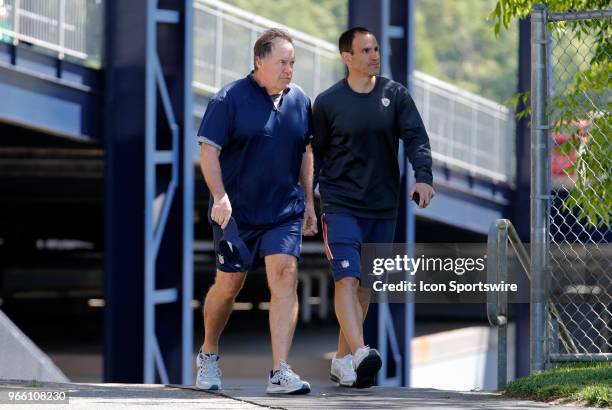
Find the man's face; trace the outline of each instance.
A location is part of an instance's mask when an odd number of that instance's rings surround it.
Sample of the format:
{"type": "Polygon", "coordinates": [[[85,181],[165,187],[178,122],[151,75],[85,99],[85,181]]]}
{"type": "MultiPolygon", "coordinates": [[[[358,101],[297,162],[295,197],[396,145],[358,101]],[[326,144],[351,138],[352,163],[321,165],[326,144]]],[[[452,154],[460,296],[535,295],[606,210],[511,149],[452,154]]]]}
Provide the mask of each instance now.
{"type": "Polygon", "coordinates": [[[342,52],[342,58],[347,65],[350,74],[352,72],[364,75],[371,76],[379,74],[380,70],[380,58],[379,47],[376,39],[372,34],[366,33],[356,33],[353,39],[352,46],[352,53],[342,52]]]}
{"type": "Polygon", "coordinates": [[[273,94],[277,94],[281,92],[288,86],[291,81],[293,73],[293,68],[295,60],[294,53],[294,47],[290,42],[282,39],[276,39],[273,43],[271,51],[265,58],[256,58],[256,63],[258,74],[262,80],[268,92],[273,94]]]}

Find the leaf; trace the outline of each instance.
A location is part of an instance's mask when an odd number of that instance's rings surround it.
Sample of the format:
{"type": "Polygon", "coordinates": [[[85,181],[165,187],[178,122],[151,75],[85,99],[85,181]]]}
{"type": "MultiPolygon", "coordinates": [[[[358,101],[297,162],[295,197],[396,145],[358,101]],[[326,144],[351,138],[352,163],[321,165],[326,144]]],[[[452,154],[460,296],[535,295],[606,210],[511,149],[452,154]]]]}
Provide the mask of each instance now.
{"type": "Polygon", "coordinates": [[[568,141],[559,146],[559,148],[562,154],[566,155],[570,155],[574,149],[573,144],[568,141]]]}

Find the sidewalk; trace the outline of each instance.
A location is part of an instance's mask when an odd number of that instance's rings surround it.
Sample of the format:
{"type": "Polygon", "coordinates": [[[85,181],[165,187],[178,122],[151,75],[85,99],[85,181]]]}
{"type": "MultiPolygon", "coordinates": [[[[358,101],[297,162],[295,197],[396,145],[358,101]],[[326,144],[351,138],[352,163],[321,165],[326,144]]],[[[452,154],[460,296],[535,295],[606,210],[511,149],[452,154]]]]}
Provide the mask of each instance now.
{"type": "MultiPolygon", "coordinates": [[[[584,410],[586,407],[553,406],[549,404],[522,400],[510,400],[502,398],[497,393],[477,392],[455,392],[430,389],[416,389],[385,387],[377,387],[361,390],[334,387],[330,382],[321,380],[312,382],[313,392],[305,396],[271,396],[265,394],[265,380],[245,379],[230,379],[225,381],[224,390],[220,393],[210,393],[172,386],[132,384],[76,384],[42,383],[36,390],[57,389],[69,392],[69,404],[55,404],[51,407],[47,404],[28,404],[26,408],[46,410],[50,408],[59,409],[143,409],[143,406],[157,406],[157,408],[190,409],[257,409],[262,408],[295,409],[424,409],[438,408],[450,410],[479,409],[503,410],[556,408],[570,410],[584,410]]],[[[35,389],[28,386],[31,382],[19,381],[0,381],[1,409],[15,407],[7,404],[7,391],[24,391],[35,389]]]]}

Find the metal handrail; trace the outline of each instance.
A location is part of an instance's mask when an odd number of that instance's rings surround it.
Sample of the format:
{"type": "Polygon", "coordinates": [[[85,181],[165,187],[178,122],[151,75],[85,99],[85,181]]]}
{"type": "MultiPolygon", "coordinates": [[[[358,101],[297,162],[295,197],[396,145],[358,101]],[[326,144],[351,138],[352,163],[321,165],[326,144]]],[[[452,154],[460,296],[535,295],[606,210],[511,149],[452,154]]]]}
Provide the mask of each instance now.
{"type": "Polygon", "coordinates": [[[332,43],[231,5],[217,0],[194,0],[195,19],[194,24],[194,33],[196,40],[196,47],[194,51],[194,89],[205,94],[214,94],[226,83],[243,77],[253,65],[253,45],[260,34],[265,30],[272,27],[281,28],[289,32],[294,39],[297,62],[294,73],[294,79],[310,97],[314,98],[320,92],[330,86],[342,77],[342,66],[337,47],[332,43]],[[202,40],[199,47],[196,39],[202,40]]]}
{"type": "MultiPolygon", "coordinates": [[[[487,283],[495,283],[506,282],[508,275],[507,262],[508,258],[507,245],[509,241],[517,255],[518,259],[530,282],[532,278],[530,257],[511,221],[507,219],[498,219],[491,224],[489,231],[487,246],[487,283]]],[[[488,291],[487,296],[487,317],[490,324],[498,327],[498,389],[502,390],[507,382],[507,335],[508,313],[508,299],[507,292],[488,291]]],[[[555,305],[549,301],[547,305],[552,316],[558,324],[560,340],[568,352],[579,353],[555,305]]]]}
{"type": "MultiPolygon", "coordinates": [[[[16,45],[23,42],[56,52],[60,60],[68,56],[81,60],[87,60],[92,57],[99,58],[101,47],[101,41],[94,41],[88,46],[88,36],[91,30],[92,22],[86,23],[93,18],[87,15],[88,11],[97,14],[103,6],[97,3],[88,8],[85,0],[76,0],[69,4],[64,0],[51,4],[43,2],[26,3],[19,0],[5,0],[0,6],[0,41],[9,41],[16,45]]],[[[90,62],[100,64],[99,60],[90,62]]]]}
{"type": "Polygon", "coordinates": [[[415,70],[413,74],[414,91],[413,96],[431,140],[433,160],[448,167],[466,171],[472,175],[486,178],[501,183],[511,184],[515,183],[515,165],[511,158],[516,146],[512,137],[514,130],[514,115],[507,107],[421,72],[415,70]]]}

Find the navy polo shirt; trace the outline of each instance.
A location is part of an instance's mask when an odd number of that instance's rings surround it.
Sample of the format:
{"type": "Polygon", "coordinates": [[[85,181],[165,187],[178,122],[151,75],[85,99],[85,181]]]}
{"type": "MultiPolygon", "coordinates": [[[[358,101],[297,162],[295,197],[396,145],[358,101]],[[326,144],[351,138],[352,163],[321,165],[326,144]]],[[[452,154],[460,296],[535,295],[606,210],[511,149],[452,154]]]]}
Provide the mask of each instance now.
{"type": "Polygon", "coordinates": [[[251,73],[247,76],[225,86],[209,101],[198,132],[199,141],[216,147],[221,150],[220,161],[223,182],[231,203],[234,217],[239,224],[259,226],[272,225],[304,214],[304,194],[298,183],[303,154],[311,136],[311,101],[298,86],[292,83],[283,93],[278,109],[265,89],[257,84],[251,73]]]}

